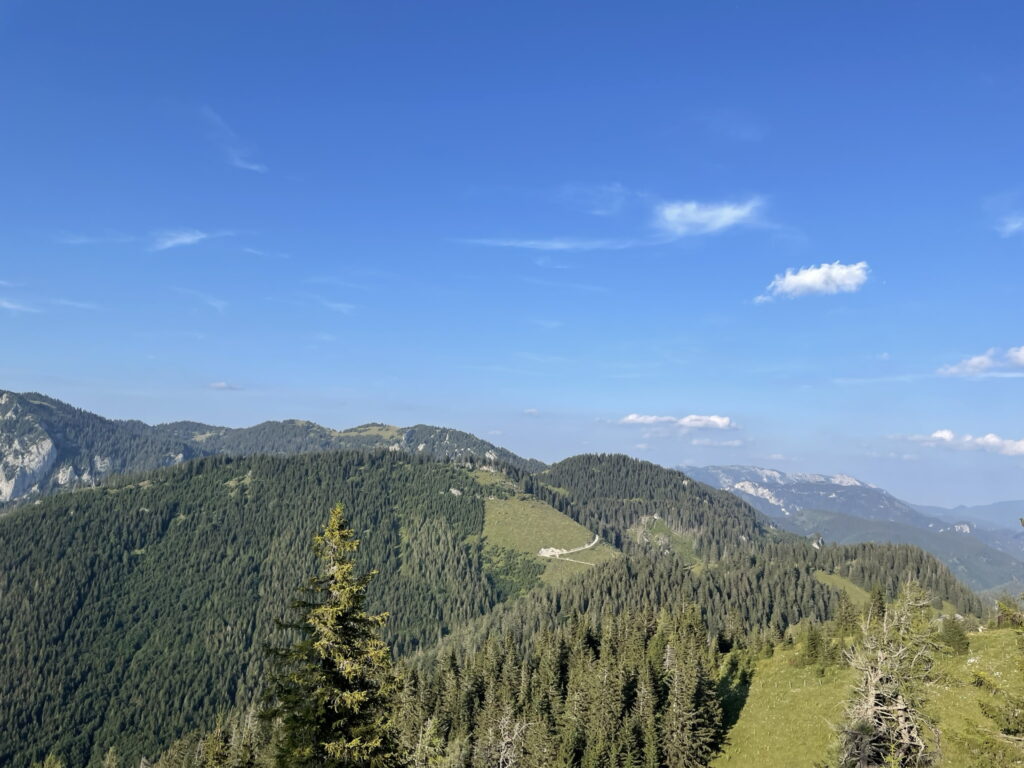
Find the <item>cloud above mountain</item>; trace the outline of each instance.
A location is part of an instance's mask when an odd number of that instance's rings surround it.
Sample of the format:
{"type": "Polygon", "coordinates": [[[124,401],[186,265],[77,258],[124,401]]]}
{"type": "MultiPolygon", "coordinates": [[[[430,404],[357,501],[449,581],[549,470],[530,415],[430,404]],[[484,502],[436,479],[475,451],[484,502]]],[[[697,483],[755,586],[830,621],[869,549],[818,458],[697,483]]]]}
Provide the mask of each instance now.
{"type": "Polygon", "coordinates": [[[675,425],[685,430],[698,429],[705,429],[724,430],[738,428],[732,418],[725,416],[692,414],[682,417],[638,414],[634,413],[626,416],[619,420],[619,424],[652,426],[657,425],[675,425]]]}
{"type": "Polygon", "coordinates": [[[946,447],[963,450],[981,450],[1008,456],[1019,456],[1024,455],[1024,439],[1013,439],[1005,438],[993,433],[977,436],[969,434],[958,435],[952,429],[939,429],[926,436],[915,436],[910,439],[930,447],[946,447]]]}

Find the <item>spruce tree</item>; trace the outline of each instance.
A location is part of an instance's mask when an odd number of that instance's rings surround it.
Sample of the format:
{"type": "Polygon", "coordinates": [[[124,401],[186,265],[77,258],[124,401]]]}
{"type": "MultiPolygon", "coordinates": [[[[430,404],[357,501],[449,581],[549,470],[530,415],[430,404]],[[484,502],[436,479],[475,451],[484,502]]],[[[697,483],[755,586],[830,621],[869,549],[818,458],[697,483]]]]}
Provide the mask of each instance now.
{"type": "Polygon", "coordinates": [[[667,699],[661,723],[663,753],[666,764],[675,768],[700,768],[708,764],[718,745],[718,735],[721,724],[721,708],[711,681],[704,670],[693,639],[688,639],[684,646],[686,654],[679,654],[671,643],[666,650],[665,671],[667,686],[667,699]]]}
{"type": "Polygon", "coordinates": [[[885,615],[886,605],[886,596],[885,591],[881,584],[875,583],[871,589],[867,611],[867,619],[870,621],[879,621],[883,619],[885,615]]]}
{"type": "Polygon", "coordinates": [[[380,636],[387,614],[370,615],[363,608],[367,586],[375,572],[357,577],[353,558],[359,544],[345,524],[342,505],[333,508],[325,531],[314,539],[314,549],[321,563],[321,573],[311,579],[292,607],[301,615],[297,622],[282,625],[299,633],[300,638],[290,647],[271,649],[273,670],[268,691],[269,705],[264,715],[279,721],[275,750],[276,764],[281,768],[324,768],[336,766],[375,768],[398,765],[389,708],[398,688],[388,649],[380,636]]]}
{"type": "Polygon", "coordinates": [[[947,617],[943,619],[939,636],[939,640],[948,646],[955,654],[959,655],[966,654],[969,649],[969,640],[967,634],[964,629],[962,620],[952,617],[947,617]]]}

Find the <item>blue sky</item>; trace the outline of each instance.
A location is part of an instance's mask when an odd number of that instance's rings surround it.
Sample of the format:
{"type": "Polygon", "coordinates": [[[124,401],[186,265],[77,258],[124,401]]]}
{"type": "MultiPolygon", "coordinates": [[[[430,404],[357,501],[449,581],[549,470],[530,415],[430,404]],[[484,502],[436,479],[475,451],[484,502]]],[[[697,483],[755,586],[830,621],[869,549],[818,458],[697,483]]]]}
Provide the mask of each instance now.
{"type": "Polygon", "coordinates": [[[0,2],[0,325],[4,340],[0,388],[42,391],[111,417],[245,425],[272,418],[308,418],[336,428],[372,421],[449,424],[546,461],[585,451],[623,451],[667,464],[752,463],[786,470],[850,473],[914,501],[953,505],[1024,497],[1024,150],[1024,9],[1018,3],[336,2],[22,2],[0,2]]]}

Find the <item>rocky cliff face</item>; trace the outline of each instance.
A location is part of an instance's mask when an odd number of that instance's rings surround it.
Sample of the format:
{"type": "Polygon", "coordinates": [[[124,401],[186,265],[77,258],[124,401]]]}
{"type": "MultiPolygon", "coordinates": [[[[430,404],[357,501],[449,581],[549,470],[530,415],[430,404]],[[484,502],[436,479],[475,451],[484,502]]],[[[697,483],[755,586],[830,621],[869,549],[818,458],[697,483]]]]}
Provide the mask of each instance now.
{"type": "Polygon", "coordinates": [[[47,478],[56,460],[57,452],[55,445],[47,436],[36,441],[16,439],[6,444],[0,444],[0,502],[6,502],[38,489],[47,478]]]}
{"type": "Polygon", "coordinates": [[[37,489],[42,482],[46,480],[57,459],[57,450],[53,441],[39,423],[11,393],[3,393],[0,397],[0,502],[6,502],[37,489]]]}
{"type": "Polygon", "coordinates": [[[6,504],[32,495],[74,486],[92,484],[110,472],[154,467],[173,462],[171,450],[181,451],[180,441],[153,438],[145,433],[152,428],[137,422],[120,422],[108,420],[35,393],[20,394],[0,391],[0,504],[6,504]]]}

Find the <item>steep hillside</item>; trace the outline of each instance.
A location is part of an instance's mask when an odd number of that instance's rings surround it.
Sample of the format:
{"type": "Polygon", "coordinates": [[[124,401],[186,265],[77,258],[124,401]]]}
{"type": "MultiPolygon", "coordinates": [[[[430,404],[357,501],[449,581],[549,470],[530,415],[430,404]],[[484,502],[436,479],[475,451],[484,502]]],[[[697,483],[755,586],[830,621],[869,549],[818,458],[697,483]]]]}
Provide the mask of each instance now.
{"type": "Polygon", "coordinates": [[[306,421],[265,422],[248,428],[224,428],[189,421],[150,426],[138,421],[109,420],[37,393],[18,394],[0,390],[0,509],[9,502],[66,488],[91,485],[112,474],[155,469],[197,457],[222,454],[240,456],[264,453],[284,455],[342,449],[375,450],[385,448],[426,455],[434,458],[498,462],[532,472],[544,466],[538,461],[528,460],[462,431],[424,425],[403,428],[371,423],[340,432],[306,421]]]}
{"type": "Polygon", "coordinates": [[[697,604],[712,633],[730,626],[782,630],[806,617],[825,618],[837,608],[838,593],[819,573],[838,574],[865,588],[879,582],[890,592],[910,576],[967,612],[980,612],[980,604],[941,565],[915,548],[866,545],[815,548],[807,539],[777,530],[743,501],[655,465],[621,456],[580,456],[533,475],[436,462],[400,451],[316,453],[289,457],[207,457],[142,475],[113,477],[101,487],[76,489],[27,503],[0,519],[0,764],[22,767],[52,748],[77,766],[115,744],[128,765],[157,752],[182,733],[211,726],[217,713],[248,704],[264,675],[263,645],[274,637],[295,588],[313,571],[309,543],[335,502],[344,502],[361,545],[358,566],[379,571],[369,591],[369,609],[388,611],[387,639],[397,654],[429,658],[445,647],[467,654],[490,638],[518,637],[527,645],[537,630],[558,625],[572,616],[697,604]],[[681,552],[671,545],[675,537],[687,545],[681,552]],[[637,526],[657,525],[638,537],[637,526]]]}

